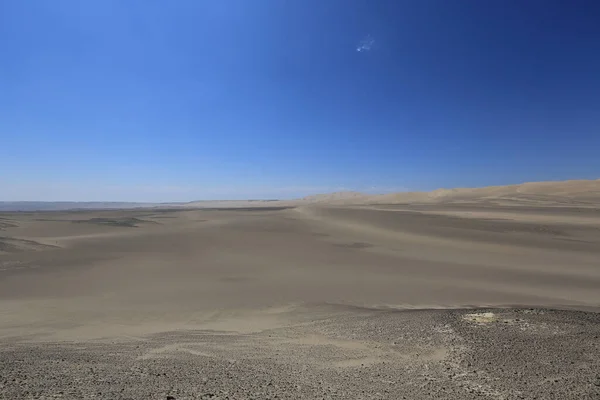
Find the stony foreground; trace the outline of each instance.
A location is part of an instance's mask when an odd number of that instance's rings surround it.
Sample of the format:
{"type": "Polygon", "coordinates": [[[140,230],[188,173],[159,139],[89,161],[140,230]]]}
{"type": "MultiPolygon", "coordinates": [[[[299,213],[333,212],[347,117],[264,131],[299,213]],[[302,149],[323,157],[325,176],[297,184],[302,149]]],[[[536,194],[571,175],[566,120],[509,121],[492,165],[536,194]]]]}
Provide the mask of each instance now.
{"type": "Polygon", "coordinates": [[[79,398],[116,399],[429,399],[600,399],[600,313],[535,309],[444,310],[377,310],[327,305],[289,309],[284,314],[294,322],[284,327],[244,334],[221,331],[182,331],[114,342],[98,341],[46,343],[5,339],[0,348],[0,398],[11,399],[79,398]]]}

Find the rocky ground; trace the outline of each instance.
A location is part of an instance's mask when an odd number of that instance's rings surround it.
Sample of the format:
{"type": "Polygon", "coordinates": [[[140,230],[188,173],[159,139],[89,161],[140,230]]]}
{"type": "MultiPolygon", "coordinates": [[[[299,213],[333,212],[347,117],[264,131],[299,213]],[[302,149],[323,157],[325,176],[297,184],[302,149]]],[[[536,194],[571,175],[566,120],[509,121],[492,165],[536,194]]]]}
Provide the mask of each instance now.
{"type": "Polygon", "coordinates": [[[295,311],[295,322],[287,326],[245,334],[222,331],[178,331],[134,340],[67,342],[28,342],[23,339],[4,339],[0,348],[0,398],[11,399],[241,399],[557,399],[600,399],[600,313],[538,309],[430,310],[378,310],[336,306],[314,306],[295,311]]]}

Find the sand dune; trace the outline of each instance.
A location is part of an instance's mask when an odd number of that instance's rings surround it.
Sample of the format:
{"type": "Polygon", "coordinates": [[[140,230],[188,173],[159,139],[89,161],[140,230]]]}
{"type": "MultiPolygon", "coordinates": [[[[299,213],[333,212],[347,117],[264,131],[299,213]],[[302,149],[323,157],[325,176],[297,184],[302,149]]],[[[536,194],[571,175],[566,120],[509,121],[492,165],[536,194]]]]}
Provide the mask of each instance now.
{"type": "Polygon", "coordinates": [[[15,211],[48,211],[120,209],[153,208],[219,208],[272,207],[291,206],[311,204],[332,205],[373,204],[440,204],[447,203],[464,204],[477,203],[513,206],[521,205],[540,206],[562,206],[595,207],[600,204],[600,179],[598,180],[576,180],[549,182],[532,182],[514,185],[470,188],[439,189],[428,192],[403,192],[375,195],[351,191],[320,194],[287,200],[208,200],[185,202],[157,203],[93,202],[0,202],[0,212],[15,211]]]}
{"type": "Polygon", "coordinates": [[[486,203],[492,205],[531,205],[535,206],[554,205],[589,206],[594,207],[600,205],[600,180],[572,180],[568,181],[546,182],[535,182],[504,186],[494,186],[478,188],[439,189],[429,192],[404,192],[381,195],[370,195],[354,192],[345,192],[313,196],[303,199],[302,202],[337,204],[352,204],[441,203],[486,203]]]}

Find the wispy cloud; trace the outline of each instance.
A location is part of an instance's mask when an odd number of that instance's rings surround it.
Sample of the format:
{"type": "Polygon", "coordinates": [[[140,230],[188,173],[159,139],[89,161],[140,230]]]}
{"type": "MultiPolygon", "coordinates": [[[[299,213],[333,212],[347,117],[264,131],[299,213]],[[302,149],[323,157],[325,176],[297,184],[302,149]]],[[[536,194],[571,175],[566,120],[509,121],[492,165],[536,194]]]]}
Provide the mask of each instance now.
{"type": "Polygon", "coordinates": [[[370,35],[368,35],[360,41],[359,42],[356,48],[357,53],[358,52],[366,52],[371,50],[375,42],[374,38],[370,35]]]}

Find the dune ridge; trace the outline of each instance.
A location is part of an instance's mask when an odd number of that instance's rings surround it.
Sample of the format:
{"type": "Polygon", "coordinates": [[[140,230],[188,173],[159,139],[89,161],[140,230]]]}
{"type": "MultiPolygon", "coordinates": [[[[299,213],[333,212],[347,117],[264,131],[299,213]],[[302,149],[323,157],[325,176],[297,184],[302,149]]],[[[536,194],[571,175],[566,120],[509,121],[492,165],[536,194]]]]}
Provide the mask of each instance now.
{"type": "Polygon", "coordinates": [[[600,204],[600,179],[594,180],[576,180],[529,182],[511,185],[470,188],[442,188],[431,191],[400,192],[381,194],[371,194],[354,191],[344,191],[312,195],[296,199],[283,200],[279,199],[233,200],[198,200],[187,202],[144,203],[134,202],[56,202],[22,201],[0,202],[0,212],[19,211],[49,211],[123,209],[150,208],[172,208],[176,209],[205,208],[282,207],[315,204],[323,205],[416,204],[474,203],[492,205],[517,206],[521,205],[540,206],[562,206],[593,207],[600,204]]]}
{"type": "Polygon", "coordinates": [[[385,204],[438,203],[464,203],[481,202],[498,205],[561,205],[594,206],[600,204],[600,179],[594,180],[578,180],[556,181],[530,182],[519,184],[500,186],[491,186],[475,188],[456,188],[448,189],[442,188],[427,192],[399,192],[387,194],[371,195],[358,192],[340,192],[311,196],[299,200],[304,203],[338,204],[342,205],[357,204],[385,204]]]}

